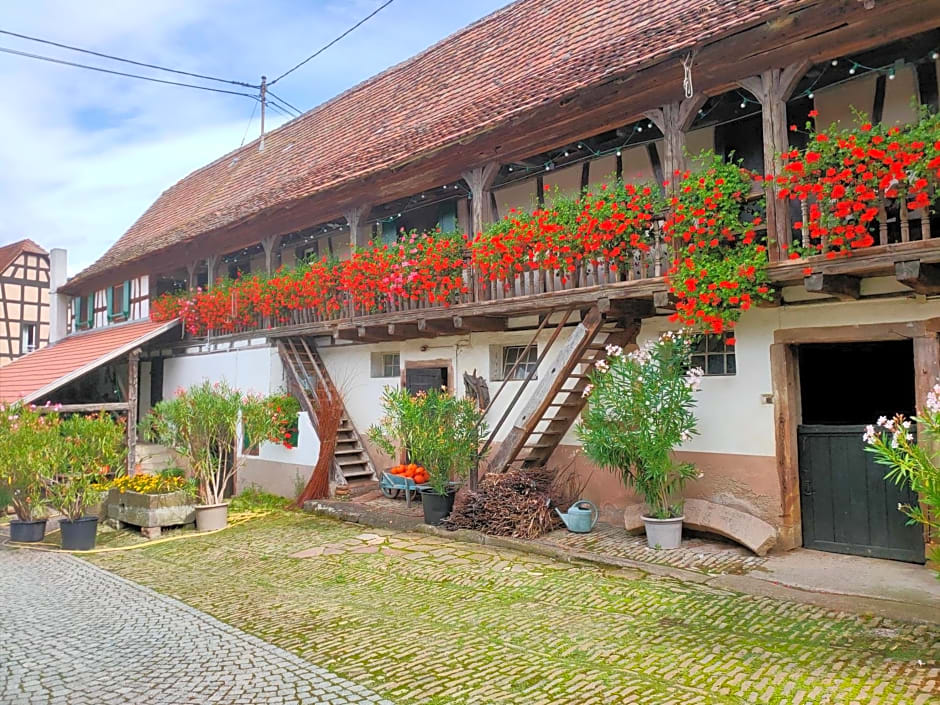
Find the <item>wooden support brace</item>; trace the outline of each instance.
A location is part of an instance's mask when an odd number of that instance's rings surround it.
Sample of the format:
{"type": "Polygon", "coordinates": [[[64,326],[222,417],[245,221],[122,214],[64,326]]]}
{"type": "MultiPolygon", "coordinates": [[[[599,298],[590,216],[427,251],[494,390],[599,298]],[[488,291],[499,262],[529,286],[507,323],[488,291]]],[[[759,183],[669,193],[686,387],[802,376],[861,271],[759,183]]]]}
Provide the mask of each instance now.
{"type": "Polygon", "coordinates": [[[918,260],[895,262],[895,276],[898,282],[920,294],[927,295],[932,295],[940,293],[940,263],[925,263],[918,260]]]}
{"type": "Polygon", "coordinates": [[[388,324],[388,334],[392,339],[401,340],[419,337],[419,328],[417,324],[399,323],[388,324]]]}
{"type": "Polygon", "coordinates": [[[261,242],[264,251],[265,261],[265,270],[267,274],[271,274],[273,271],[273,256],[275,247],[279,240],[279,236],[272,235],[264,238],[261,242]]]}
{"type": "Polygon", "coordinates": [[[814,273],[804,278],[804,287],[807,292],[826,294],[841,300],[856,300],[860,298],[860,278],[855,276],[814,273]]]}
{"type": "Polygon", "coordinates": [[[219,255],[211,255],[206,259],[208,276],[207,281],[207,288],[214,288],[215,281],[217,276],[217,268],[219,261],[219,255]]]}
{"type": "Polygon", "coordinates": [[[468,185],[472,196],[471,211],[471,226],[470,233],[482,232],[484,225],[492,219],[489,204],[490,200],[488,195],[489,189],[499,172],[499,162],[490,162],[482,166],[473,168],[463,172],[462,177],[468,185]]]}
{"type": "Polygon", "coordinates": [[[667,314],[675,312],[675,298],[666,290],[661,290],[653,293],[653,304],[656,314],[667,314]]]}
{"type": "Polygon", "coordinates": [[[350,246],[353,248],[367,246],[370,239],[368,229],[362,226],[362,221],[366,219],[371,210],[371,205],[363,204],[347,211],[344,215],[350,230],[350,246]]]}
{"type": "Polygon", "coordinates": [[[646,115],[664,135],[663,148],[663,173],[665,180],[669,181],[671,190],[676,182],[675,173],[684,171],[686,167],[685,149],[686,149],[685,133],[691,125],[698,111],[708,98],[703,94],[697,94],[690,98],[667,104],[660,108],[648,111],[646,115]]]}

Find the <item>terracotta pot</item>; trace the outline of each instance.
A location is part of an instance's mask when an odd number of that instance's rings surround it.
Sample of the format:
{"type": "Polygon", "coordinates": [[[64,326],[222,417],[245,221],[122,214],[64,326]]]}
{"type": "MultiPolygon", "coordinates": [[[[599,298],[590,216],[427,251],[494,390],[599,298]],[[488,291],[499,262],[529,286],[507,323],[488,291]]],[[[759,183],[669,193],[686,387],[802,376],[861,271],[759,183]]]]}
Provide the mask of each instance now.
{"type": "Polygon", "coordinates": [[[650,548],[662,550],[669,550],[678,548],[681,544],[683,517],[663,519],[657,519],[644,516],[642,518],[646,529],[647,543],[650,548]]]}
{"type": "Polygon", "coordinates": [[[10,540],[16,542],[41,542],[45,535],[47,519],[35,520],[21,520],[15,519],[10,521],[10,540]]]}
{"type": "Polygon", "coordinates": [[[195,508],[195,518],[197,531],[212,531],[224,528],[227,524],[228,503],[222,503],[213,505],[197,505],[195,508]]]}
{"type": "Polygon", "coordinates": [[[61,536],[61,547],[65,550],[80,551],[93,549],[95,545],[98,517],[92,516],[90,517],[83,517],[74,521],[65,519],[60,520],[59,525],[61,536]]]}

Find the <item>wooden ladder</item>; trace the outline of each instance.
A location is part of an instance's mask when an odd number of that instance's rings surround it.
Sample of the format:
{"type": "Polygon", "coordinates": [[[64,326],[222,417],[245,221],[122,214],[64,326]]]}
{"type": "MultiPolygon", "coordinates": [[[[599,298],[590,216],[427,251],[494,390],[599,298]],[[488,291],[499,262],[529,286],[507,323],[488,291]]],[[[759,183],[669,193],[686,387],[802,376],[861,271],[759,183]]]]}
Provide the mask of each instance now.
{"type": "MultiPolygon", "coordinates": [[[[340,395],[314,345],[308,344],[302,336],[278,340],[278,351],[284,365],[290,391],[301,403],[318,435],[318,391],[322,385],[331,397],[340,395]]],[[[346,411],[344,403],[342,416],[337,436],[336,449],[334,455],[332,480],[339,485],[346,485],[350,480],[376,479],[374,465],[346,411]]]]}
{"type": "MultiPolygon", "coordinates": [[[[517,462],[523,467],[537,467],[545,464],[580,414],[586,402],[583,391],[589,383],[588,373],[598,361],[607,358],[606,346],[613,345],[624,347],[635,344],[640,325],[639,321],[633,321],[625,325],[616,320],[607,321],[599,306],[595,305],[587,313],[558,352],[553,361],[541,375],[531,397],[520,411],[511,428],[488,464],[488,470],[501,473],[517,462]]],[[[490,441],[495,437],[498,427],[493,430],[490,441]]]]}

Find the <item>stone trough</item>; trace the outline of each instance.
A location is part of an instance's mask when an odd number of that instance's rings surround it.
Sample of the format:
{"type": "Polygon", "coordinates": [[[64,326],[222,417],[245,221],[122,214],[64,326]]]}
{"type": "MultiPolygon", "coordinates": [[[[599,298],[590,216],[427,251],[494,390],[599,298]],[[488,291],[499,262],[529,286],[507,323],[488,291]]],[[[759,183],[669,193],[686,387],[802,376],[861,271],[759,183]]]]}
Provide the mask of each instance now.
{"type": "Polygon", "coordinates": [[[195,522],[195,501],[187,491],[178,491],[159,494],[148,494],[110,489],[107,500],[107,517],[124,525],[140,527],[141,533],[148,538],[154,538],[159,536],[163,527],[191,524],[195,522]]]}

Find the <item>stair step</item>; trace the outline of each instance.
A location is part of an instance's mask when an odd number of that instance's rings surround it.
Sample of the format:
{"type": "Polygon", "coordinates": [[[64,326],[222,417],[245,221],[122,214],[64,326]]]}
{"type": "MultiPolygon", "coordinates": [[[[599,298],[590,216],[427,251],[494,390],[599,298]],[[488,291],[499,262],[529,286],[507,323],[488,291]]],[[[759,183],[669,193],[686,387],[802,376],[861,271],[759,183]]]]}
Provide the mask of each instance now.
{"type": "Polygon", "coordinates": [[[360,470],[351,470],[343,469],[343,474],[344,478],[348,479],[352,478],[371,477],[375,474],[373,472],[370,468],[366,467],[360,470]]]}
{"type": "Polygon", "coordinates": [[[571,408],[581,406],[581,402],[553,402],[549,404],[548,403],[548,407],[571,408]]]}
{"type": "Polygon", "coordinates": [[[351,459],[342,460],[338,459],[335,459],[336,464],[342,468],[350,466],[359,465],[367,465],[368,461],[364,459],[360,458],[355,458],[351,459]]]}
{"type": "Polygon", "coordinates": [[[341,455],[360,454],[364,452],[362,448],[360,447],[356,448],[336,449],[334,452],[335,455],[341,455]]]}

